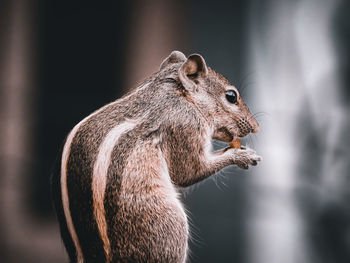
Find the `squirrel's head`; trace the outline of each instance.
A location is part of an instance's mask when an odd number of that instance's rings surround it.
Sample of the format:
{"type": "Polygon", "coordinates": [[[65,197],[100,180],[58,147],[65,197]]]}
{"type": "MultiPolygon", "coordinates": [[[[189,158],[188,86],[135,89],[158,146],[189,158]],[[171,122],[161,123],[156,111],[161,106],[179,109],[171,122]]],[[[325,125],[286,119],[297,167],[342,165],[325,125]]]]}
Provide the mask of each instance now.
{"type": "Polygon", "coordinates": [[[204,58],[196,53],[186,58],[184,54],[178,51],[173,51],[168,58],[164,60],[160,68],[160,71],[171,64],[178,64],[178,77],[181,84],[178,90],[178,95],[183,96],[188,101],[196,106],[213,130],[213,138],[219,140],[228,142],[237,137],[243,137],[252,132],[255,133],[260,129],[258,123],[253,116],[237,90],[226,78],[207,67],[204,58]]]}

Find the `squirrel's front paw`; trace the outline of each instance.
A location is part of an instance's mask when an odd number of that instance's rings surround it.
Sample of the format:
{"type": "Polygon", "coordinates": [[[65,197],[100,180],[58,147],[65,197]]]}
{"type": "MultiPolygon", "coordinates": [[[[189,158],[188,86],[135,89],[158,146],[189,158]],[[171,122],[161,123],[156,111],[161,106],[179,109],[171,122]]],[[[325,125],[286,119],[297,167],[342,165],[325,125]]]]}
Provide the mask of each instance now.
{"type": "Polygon", "coordinates": [[[243,169],[248,169],[249,165],[253,165],[253,166],[257,165],[258,162],[262,160],[262,159],[259,155],[258,156],[254,150],[248,148],[245,148],[241,149],[234,149],[234,164],[243,169]]]}

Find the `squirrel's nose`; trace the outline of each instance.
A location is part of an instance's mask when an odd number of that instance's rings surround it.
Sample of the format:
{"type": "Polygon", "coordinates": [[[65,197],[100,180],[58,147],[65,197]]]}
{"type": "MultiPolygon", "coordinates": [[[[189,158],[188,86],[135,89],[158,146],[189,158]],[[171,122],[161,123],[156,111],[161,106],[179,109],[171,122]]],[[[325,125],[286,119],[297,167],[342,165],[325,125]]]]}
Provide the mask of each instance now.
{"type": "Polygon", "coordinates": [[[258,133],[259,131],[259,124],[254,118],[252,125],[251,123],[252,127],[252,133],[258,133]]]}

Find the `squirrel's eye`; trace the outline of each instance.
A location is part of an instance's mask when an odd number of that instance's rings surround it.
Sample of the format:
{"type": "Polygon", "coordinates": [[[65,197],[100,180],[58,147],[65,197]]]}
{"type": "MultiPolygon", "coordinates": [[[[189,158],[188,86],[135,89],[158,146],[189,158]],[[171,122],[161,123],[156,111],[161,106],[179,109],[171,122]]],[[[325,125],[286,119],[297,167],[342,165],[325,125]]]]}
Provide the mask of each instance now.
{"type": "Polygon", "coordinates": [[[237,101],[237,95],[235,91],[233,90],[228,90],[227,92],[226,90],[225,96],[226,94],[226,99],[231,103],[236,103],[237,101]]]}

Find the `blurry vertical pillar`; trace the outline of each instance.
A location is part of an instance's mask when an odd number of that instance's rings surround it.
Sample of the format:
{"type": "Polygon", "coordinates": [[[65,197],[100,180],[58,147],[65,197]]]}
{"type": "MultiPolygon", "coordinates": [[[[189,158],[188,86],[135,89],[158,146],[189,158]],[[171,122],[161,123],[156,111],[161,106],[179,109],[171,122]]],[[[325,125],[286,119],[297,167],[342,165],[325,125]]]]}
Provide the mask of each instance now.
{"type": "MultiPolygon", "coordinates": [[[[251,38],[251,62],[257,70],[256,105],[270,114],[269,125],[262,126],[258,151],[265,159],[256,171],[257,176],[252,177],[251,183],[258,194],[252,197],[252,216],[250,220],[250,262],[288,263],[299,262],[350,262],[342,256],[349,253],[342,250],[343,241],[333,235],[346,229],[333,227],[343,219],[332,219],[334,211],[327,215],[326,221],[317,226],[319,210],[326,205],[331,195],[335,200],[339,198],[338,192],[346,181],[345,176],[340,180],[342,174],[348,173],[337,152],[343,152],[335,145],[344,144],[340,128],[346,119],[339,108],[337,75],[335,71],[337,67],[331,38],[330,25],[337,1],[326,1],[321,4],[318,0],[284,1],[269,0],[264,2],[252,1],[250,34],[251,38]],[[330,222],[333,229],[325,229],[330,222]],[[334,239],[327,238],[321,240],[323,234],[334,239]],[[337,144],[337,138],[342,138],[337,144]],[[318,227],[318,231],[312,232],[318,227]],[[318,248],[314,248],[318,242],[318,248]]],[[[348,223],[342,223],[345,227],[348,223]]]]}
{"type": "Polygon", "coordinates": [[[157,71],[163,59],[169,55],[172,50],[179,50],[186,53],[187,41],[187,30],[186,15],[184,6],[185,2],[172,0],[169,1],[155,0],[149,1],[135,1],[132,11],[125,58],[126,71],[124,90],[126,90],[134,87],[153,73],[157,71]]]}
{"type": "Polygon", "coordinates": [[[34,11],[35,1],[19,0],[15,1],[2,1],[0,5],[1,22],[0,29],[1,46],[0,51],[0,85],[1,89],[0,104],[0,166],[1,170],[0,179],[0,246],[1,262],[61,262],[60,253],[51,250],[60,247],[56,229],[36,221],[28,216],[26,205],[26,187],[32,161],[33,147],[33,125],[35,121],[33,108],[35,95],[34,80],[35,73],[33,60],[35,56],[33,41],[35,21],[34,11]]]}
{"type": "Polygon", "coordinates": [[[263,3],[252,1],[250,34],[251,40],[251,63],[257,69],[255,98],[258,98],[254,104],[270,114],[269,125],[261,125],[260,141],[257,151],[265,158],[250,181],[257,194],[251,197],[252,218],[250,218],[249,234],[250,246],[250,257],[249,262],[291,263],[296,262],[311,262],[307,250],[303,228],[303,220],[297,206],[294,194],[297,182],[296,165],[296,159],[298,152],[296,148],[295,125],[297,118],[296,112],[300,106],[300,98],[294,94],[302,94],[302,86],[300,82],[302,75],[293,25],[298,2],[270,0],[263,3]],[[293,103],[290,102],[291,96],[293,90],[293,103]]]}

